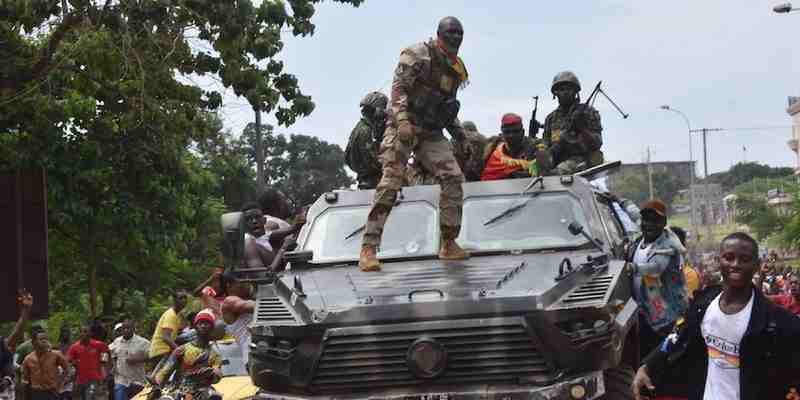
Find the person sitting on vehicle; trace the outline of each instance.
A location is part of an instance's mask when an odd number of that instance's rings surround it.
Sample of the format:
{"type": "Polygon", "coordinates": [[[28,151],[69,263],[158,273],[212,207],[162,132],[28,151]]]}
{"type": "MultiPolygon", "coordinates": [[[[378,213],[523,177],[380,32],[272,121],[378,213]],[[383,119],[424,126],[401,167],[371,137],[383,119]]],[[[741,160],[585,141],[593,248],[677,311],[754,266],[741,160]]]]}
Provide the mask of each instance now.
{"type": "Polygon", "coordinates": [[[245,259],[248,267],[253,268],[270,267],[276,259],[276,253],[272,244],[282,245],[287,237],[297,234],[300,230],[305,222],[305,217],[304,213],[299,213],[295,220],[295,223],[287,228],[268,230],[267,219],[264,215],[258,203],[252,202],[245,204],[242,209],[242,215],[247,231],[245,238],[245,259]]]}
{"type": "Polygon", "coordinates": [[[221,396],[210,386],[220,381],[222,377],[222,359],[219,353],[212,348],[210,344],[211,332],[216,321],[213,311],[205,309],[197,313],[194,320],[194,327],[197,334],[194,340],[176,348],[169,357],[153,374],[156,385],[160,386],[162,391],[175,391],[184,395],[184,398],[189,398],[195,400],[202,400],[221,399],[221,396]],[[177,372],[175,379],[168,381],[173,372],[177,372]]]}
{"type": "Polygon", "coordinates": [[[278,226],[279,229],[289,228],[292,225],[286,222],[292,215],[291,206],[285,194],[279,190],[272,188],[266,188],[262,194],[258,198],[258,203],[265,217],[267,222],[275,222],[278,226]]]}
{"type": "Polygon", "coordinates": [[[513,113],[507,113],[501,118],[501,140],[496,140],[491,146],[481,177],[482,181],[491,180],[521,178],[541,175],[542,167],[550,164],[542,143],[526,137],[521,117],[513,113]]]}

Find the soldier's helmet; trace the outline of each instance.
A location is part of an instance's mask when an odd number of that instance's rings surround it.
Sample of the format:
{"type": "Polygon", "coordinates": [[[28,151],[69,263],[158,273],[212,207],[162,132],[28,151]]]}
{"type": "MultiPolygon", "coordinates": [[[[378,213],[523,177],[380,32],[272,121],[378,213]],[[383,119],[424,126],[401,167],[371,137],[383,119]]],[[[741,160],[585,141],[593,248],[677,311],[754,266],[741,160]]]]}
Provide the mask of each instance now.
{"type": "Polygon", "coordinates": [[[472,121],[464,121],[462,124],[463,129],[464,129],[471,132],[478,132],[476,124],[472,121]]]}
{"type": "Polygon", "coordinates": [[[377,109],[385,109],[388,104],[388,99],[386,95],[380,92],[370,92],[361,100],[360,105],[362,107],[368,106],[377,109]]]}
{"type": "Polygon", "coordinates": [[[563,83],[570,83],[576,85],[578,92],[581,88],[580,82],[578,78],[573,72],[569,71],[562,71],[555,75],[551,87],[551,93],[556,86],[557,85],[563,83]]]}

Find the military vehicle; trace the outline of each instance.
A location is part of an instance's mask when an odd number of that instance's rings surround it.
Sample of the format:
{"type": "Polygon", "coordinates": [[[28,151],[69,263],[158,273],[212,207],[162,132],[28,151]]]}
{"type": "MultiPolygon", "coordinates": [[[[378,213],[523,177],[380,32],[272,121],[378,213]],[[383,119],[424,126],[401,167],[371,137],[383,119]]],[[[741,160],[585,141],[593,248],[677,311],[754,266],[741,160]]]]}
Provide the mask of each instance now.
{"type": "MultiPolygon", "coordinates": [[[[464,184],[463,226],[458,242],[473,255],[466,261],[439,261],[438,186],[404,187],[386,225],[379,253],[384,265],[381,272],[363,273],[357,265],[362,234],[374,191],[337,191],[324,194],[311,207],[296,250],[288,255],[291,267],[277,276],[257,278],[256,311],[251,326],[250,376],[261,391],[257,398],[324,399],[330,398],[475,399],[631,399],[630,382],[638,362],[637,307],[631,297],[629,271],[622,259],[628,237],[610,197],[590,184],[589,180],[619,167],[619,162],[596,167],[577,175],[468,183],[464,184]]],[[[228,222],[228,232],[235,232],[235,222],[228,222]]]]}

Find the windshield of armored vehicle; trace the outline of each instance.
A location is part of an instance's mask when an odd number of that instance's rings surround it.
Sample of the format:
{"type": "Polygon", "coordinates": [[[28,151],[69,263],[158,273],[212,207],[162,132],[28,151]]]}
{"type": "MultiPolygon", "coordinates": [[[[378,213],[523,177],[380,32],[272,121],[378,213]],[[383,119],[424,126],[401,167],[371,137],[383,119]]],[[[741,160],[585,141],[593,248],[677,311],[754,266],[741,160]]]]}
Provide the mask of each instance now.
{"type": "Polygon", "coordinates": [[[538,194],[529,194],[523,197],[515,195],[491,196],[472,198],[465,201],[462,228],[458,241],[463,247],[472,250],[533,249],[542,248],[569,247],[586,243],[585,237],[572,235],[567,228],[570,223],[575,221],[588,229],[587,220],[579,201],[567,192],[549,192],[538,194]],[[498,215],[512,207],[527,203],[523,207],[519,207],[514,213],[492,221],[498,215]]]}
{"type": "MultiPolygon", "coordinates": [[[[412,257],[436,254],[438,243],[438,227],[437,210],[427,202],[413,201],[415,202],[403,202],[393,208],[385,226],[379,253],[379,257],[412,257]]],[[[363,229],[370,206],[360,207],[333,207],[324,211],[314,219],[303,249],[313,251],[313,262],[322,263],[357,259],[363,235],[363,229]]]]}

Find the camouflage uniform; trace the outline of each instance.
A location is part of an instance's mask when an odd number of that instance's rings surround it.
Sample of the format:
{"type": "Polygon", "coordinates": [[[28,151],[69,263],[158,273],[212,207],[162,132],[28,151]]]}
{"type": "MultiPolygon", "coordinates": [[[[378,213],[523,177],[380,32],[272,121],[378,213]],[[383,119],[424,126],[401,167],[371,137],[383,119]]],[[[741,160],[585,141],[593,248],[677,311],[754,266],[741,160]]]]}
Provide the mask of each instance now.
{"type": "Polygon", "coordinates": [[[482,135],[475,129],[467,129],[467,127],[474,127],[474,123],[470,125],[465,122],[464,125],[465,140],[459,143],[454,140],[451,141],[453,146],[455,156],[465,176],[465,180],[471,182],[480,180],[480,176],[485,164],[484,151],[488,143],[487,138],[482,135]]]}
{"type": "Polygon", "coordinates": [[[430,185],[434,185],[438,183],[436,176],[425,169],[420,162],[415,162],[412,164],[408,164],[406,168],[406,186],[430,185]]]}
{"type": "Polygon", "coordinates": [[[382,175],[382,168],[378,156],[379,144],[378,139],[383,136],[383,132],[377,132],[376,127],[367,118],[362,117],[351,133],[345,152],[345,160],[348,167],[356,173],[359,189],[374,189],[380,180],[382,175]]]}
{"type": "Polygon", "coordinates": [[[602,128],[600,114],[591,106],[576,103],[566,111],[560,107],[549,114],[545,120],[543,138],[546,146],[551,149],[558,149],[552,156],[555,167],[552,173],[560,175],[572,174],[603,163],[603,154],[600,150],[602,143],[602,128]],[[577,125],[582,125],[591,138],[591,142],[579,137],[575,130],[577,125]]]}
{"type": "Polygon", "coordinates": [[[404,49],[401,53],[399,63],[394,74],[391,93],[391,117],[380,148],[380,159],[383,166],[383,175],[377,187],[373,206],[369,213],[362,245],[378,247],[386,220],[395,202],[397,195],[406,178],[407,163],[413,151],[416,161],[434,175],[441,186],[440,203],[440,232],[443,240],[455,239],[460,231],[462,213],[464,176],[455,158],[450,144],[441,131],[446,128],[453,136],[463,136],[463,130],[457,118],[458,103],[455,99],[458,88],[464,83],[461,78],[449,64],[447,59],[432,40],[404,49]],[[415,136],[403,141],[398,134],[398,125],[400,120],[408,120],[416,129],[415,136]]]}

